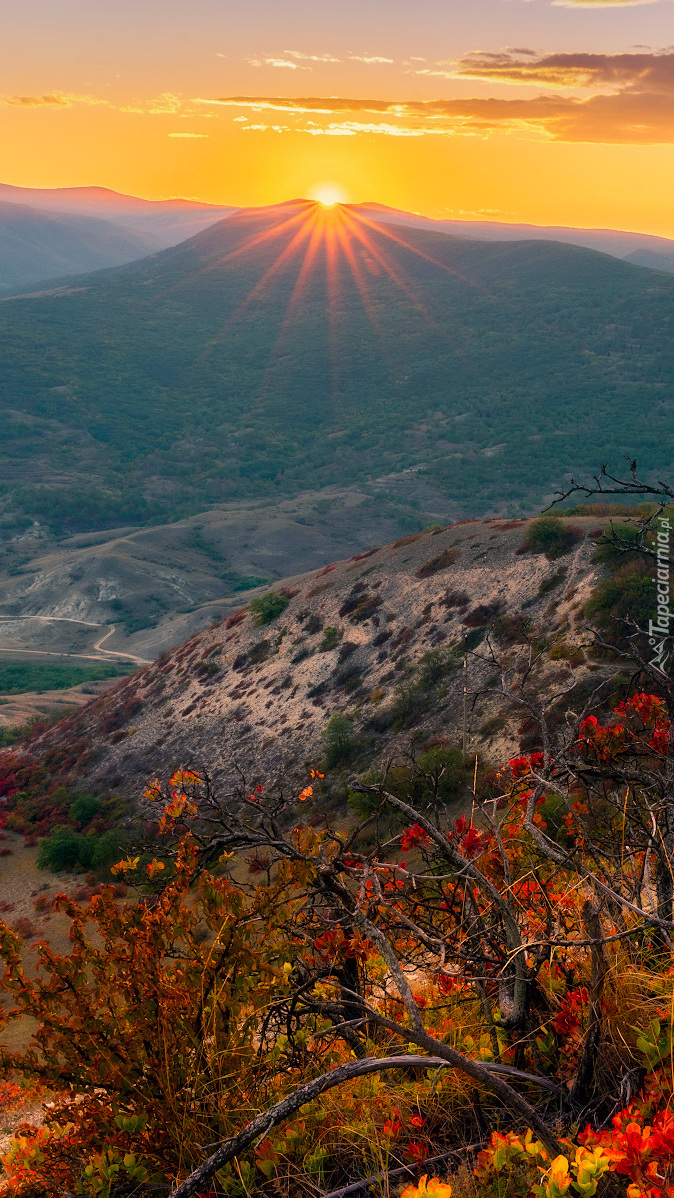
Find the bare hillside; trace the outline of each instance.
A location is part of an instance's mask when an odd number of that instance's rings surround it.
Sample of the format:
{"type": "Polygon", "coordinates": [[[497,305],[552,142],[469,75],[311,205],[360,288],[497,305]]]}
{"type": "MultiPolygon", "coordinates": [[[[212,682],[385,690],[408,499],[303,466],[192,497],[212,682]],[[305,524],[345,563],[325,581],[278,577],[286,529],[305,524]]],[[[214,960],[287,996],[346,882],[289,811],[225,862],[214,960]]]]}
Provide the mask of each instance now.
{"type": "Polygon", "coordinates": [[[29,748],[53,769],[97,790],[137,796],[149,779],[184,765],[204,769],[223,784],[237,767],[258,779],[289,769],[298,779],[321,758],[324,731],[335,712],[350,720],[352,760],[367,760],[438,734],[458,742],[463,722],[462,646],[468,644],[468,749],[499,764],[506,752],[528,744],[526,712],[505,724],[503,700],[495,693],[499,671],[488,659],[492,649],[516,678],[526,638],[538,637],[535,685],[548,696],[572,691],[562,702],[572,706],[616,669],[583,652],[577,620],[601,569],[593,561],[597,517],[574,520],[576,545],[559,560],[549,561],[544,554],[521,553],[526,522],[471,521],[412,536],[288,580],[276,588],[289,599],[286,609],[263,627],[256,624],[247,607],[196,635],[48,731],[29,748]]]}

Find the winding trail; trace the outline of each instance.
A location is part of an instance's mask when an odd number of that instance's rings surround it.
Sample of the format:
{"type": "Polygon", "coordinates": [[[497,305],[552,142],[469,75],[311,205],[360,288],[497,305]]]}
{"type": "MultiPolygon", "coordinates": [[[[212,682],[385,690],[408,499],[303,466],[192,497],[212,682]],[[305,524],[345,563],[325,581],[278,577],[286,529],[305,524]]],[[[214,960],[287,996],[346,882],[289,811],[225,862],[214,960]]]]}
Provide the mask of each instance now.
{"type": "Polygon", "coordinates": [[[108,631],[102,635],[92,647],[99,657],[92,654],[59,652],[44,650],[32,650],[21,648],[0,648],[0,653],[24,654],[99,661],[105,661],[111,658],[116,658],[135,663],[139,665],[152,664],[152,659],[145,659],[131,653],[102,648],[105,641],[109,639],[116,631],[116,625],[104,625],[99,622],[87,621],[69,617],[61,617],[34,615],[16,616],[1,616],[0,618],[0,628],[3,623],[12,623],[18,620],[35,620],[45,622],[64,622],[82,625],[87,627],[100,628],[107,627],[108,631]]]}

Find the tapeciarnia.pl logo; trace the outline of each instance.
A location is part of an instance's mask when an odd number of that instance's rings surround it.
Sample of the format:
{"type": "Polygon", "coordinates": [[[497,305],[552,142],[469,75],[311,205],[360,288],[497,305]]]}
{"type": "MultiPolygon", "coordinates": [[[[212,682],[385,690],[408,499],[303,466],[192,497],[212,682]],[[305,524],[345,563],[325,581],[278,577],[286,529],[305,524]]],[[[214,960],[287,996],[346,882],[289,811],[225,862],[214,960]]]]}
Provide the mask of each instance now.
{"type": "Polygon", "coordinates": [[[670,608],[670,520],[666,517],[659,517],[658,522],[660,527],[657,533],[657,564],[656,575],[652,580],[656,587],[657,607],[655,620],[650,619],[648,629],[649,644],[653,650],[650,664],[665,673],[673,649],[669,643],[670,631],[670,623],[674,616],[670,608]]]}

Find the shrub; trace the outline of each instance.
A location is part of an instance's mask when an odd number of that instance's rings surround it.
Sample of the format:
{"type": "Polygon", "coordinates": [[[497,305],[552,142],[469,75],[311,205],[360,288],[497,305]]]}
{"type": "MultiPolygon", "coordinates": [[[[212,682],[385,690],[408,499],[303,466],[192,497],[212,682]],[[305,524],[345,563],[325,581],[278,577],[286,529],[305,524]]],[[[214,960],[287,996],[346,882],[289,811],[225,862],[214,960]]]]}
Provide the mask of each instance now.
{"type": "Polygon", "coordinates": [[[343,635],[341,630],[333,626],[327,626],[324,630],[323,638],[319,646],[320,651],[325,652],[330,651],[337,647],[343,635]]]}
{"type": "Polygon", "coordinates": [[[312,655],[313,650],[308,645],[301,645],[291,659],[291,664],[297,664],[312,655]]]}
{"type": "Polygon", "coordinates": [[[339,650],[338,659],[340,663],[344,661],[359,648],[357,642],[343,641],[339,650]]]}
{"type": "Polygon", "coordinates": [[[434,649],[422,655],[419,661],[419,686],[424,690],[432,689],[442,678],[456,669],[458,665],[458,658],[453,651],[434,649]]]}
{"type": "Polygon", "coordinates": [[[108,830],[99,837],[91,837],[86,839],[93,841],[93,845],[91,857],[91,867],[100,873],[107,874],[111,866],[117,863],[127,850],[129,845],[128,835],[122,830],[114,828],[108,830]]]}
{"type": "Polygon", "coordinates": [[[482,641],[486,635],[486,631],[484,627],[478,627],[470,630],[463,639],[462,646],[464,651],[469,652],[477,647],[482,641]]]}
{"type": "Polygon", "coordinates": [[[80,828],[82,828],[89,824],[101,810],[101,802],[92,795],[84,794],[74,799],[69,808],[68,814],[73,823],[80,828]]]}
{"type": "Polygon", "coordinates": [[[93,835],[86,836],[67,826],[61,826],[53,829],[47,838],[41,841],[38,849],[37,864],[39,869],[48,869],[52,872],[85,872],[93,869],[104,875],[108,873],[109,867],[117,862],[128,847],[128,836],[121,829],[111,829],[99,836],[93,835]]]}
{"type": "Polygon", "coordinates": [[[379,647],[391,638],[393,634],[389,629],[384,629],[375,636],[372,643],[374,647],[379,647]]]}
{"type": "Polygon", "coordinates": [[[49,869],[53,872],[71,871],[75,872],[88,870],[92,866],[93,848],[93,838],[87,838],[69,827],[61,826],[53,829],[47,838],[40,843],[37,856],[37,864],[39,869],[49,869]]]}
{"type": "Polygon", "coordinates": [[[530,621],[526,615],[519,612],[511,615],[506,613],[497,617],[493,622],[492,629],[495,636],[502,642],[508,645],[527,642],[530,631],[530,621]]]}
{"type": "Polygon", "coordinates": [[[637,560],[625,563],[611,578],[602,579],[585,605],[584,613],[587,617],[596,619],[599,625],[608,628],[614,627],[617,621],[632,620],[643,627],[653,614],[654,600],[654,589],[651,580],[651,570],[643,561],[637,560]]]}
{"type": "Polygon", "coordinates": [[[250,661],[255,664],[258,664],[264,661],[268,655],[271,648],[270,642],[267,640],[263,640],[256,643],[250,647],[248,656],[250,661]]]}
{"type": "Polygon", "coordinates": [[[472,628],[482,628],[489,624],[503,609],[503,602],[499,600],[495,600],[490,603],[480,604],[467,613],[462,624],[472,628]]]}
{"type": "Polygon", "coordinates": [[[334,713],[329,720],[322,737],[326,767],[330,769],[346,762],[352,758],[356,750],[357,744],[353,722],[339,713],[334,713]]]}
{"type": "Polygon", "coordinates": [[[616,541],[621,541],[634,546],[635,550],[638,548],[639,530],[636,525],[617,524],[605,530],[597,545],[594,556],[596,561],[612,567],[616,567],[626,560],[626,550],[619,547],[616,541]]]}
{"type": "Polygon", "coordinates": [[[440,605],[450,609],[457,606],[459,608],[467,606],[470,600],[467,592],[453,591],[447,589],[440,601],[440,605]]]}
{"type": "Polygon", "coordinates": [[[250,602],[249,609],[254,622],[258,625],[268,624],[280,615],[287,607],[289,603],[289,597],[274,591],[270,591],[262,595],[254,597],[250,602]]]}
{"type": "Polygon", "coordinates": [[[383,601],[379,595],[375,594],[366,594],[360,601],[351,615],[352,622],[363,622],[371,618],[382,605],[383,601]]]}
{"type": "Polygon", "coordinates": [[[486,737],[491,737],[503,730],[507,723],[505,717],[498,715],[493,715],[486,720],[479,728],[480,734],[486,737]]]}
{"type": "Polygon", "coordinates": [[[584,536],[582,529],[576,526],[565,524],[559,517],[541,517],[530,524],[519,552],[544,553],[550,561],[566,555],[584,536]]]}
{"type": "Polygon", "coordinates": [[[580,647],[564,643],[560,643],[553,646],[549,651],[549,656],[551,660],[563,660],[571,662],[573,664],[581,664],[585,659],[584,653],[580,647]]]}
{"type": "Polygon", "coordinates": [[[423,579],[451,566],[460,556],[460,551],[455,549],[445,549],[422,565],[416,572],[416,577],[423,579]]]}
{"type": "Polygon", "coordinates": [[[556,572],[542,581],[538,589],[538,597],[543,597],[562,584],[566,577],[567,572],[565,568],[556,572]]]}

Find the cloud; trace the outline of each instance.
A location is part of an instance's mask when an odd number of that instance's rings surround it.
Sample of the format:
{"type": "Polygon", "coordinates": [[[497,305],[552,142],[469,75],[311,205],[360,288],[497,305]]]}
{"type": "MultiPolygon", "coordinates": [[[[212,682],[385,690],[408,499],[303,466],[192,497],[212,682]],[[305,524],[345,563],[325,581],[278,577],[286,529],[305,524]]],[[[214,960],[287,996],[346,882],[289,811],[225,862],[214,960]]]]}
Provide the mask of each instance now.
{"type": "Polygon", "coordinates": [[[285,50],[283,54],[298,60],[327,63],[339,63],[341,60],[329,54],[324,54],[314,55],[292,50],[285,50]]]}
{"type": "Polygon", "coordinates": [[[355,136],[359,134],[372,134],[397,137],[423,137],[430,133],[435,134],[446,134],[444,129],[427,129],[420,127],[411,127],[386,123],[367,123],[351,121],[332,122],[325,126],[317,126],[310,122],[304,127],[300,127],[295,131],[315,135],[340,136],[355,136]]]}
{"type": "Polygon", "coordinates": [[[196,98],[194,102],[200,104],[289,112],[300,114],[316,113],[326,115],[342,112],[363,111],[373,113],[390,113],[403,115],[415,105],[405,102],[396,102],[385,100],[368,100],[332,97],[306,97],[298,98],[276,97],[256,97],[236,96],[215,98],[196,98]]]}
{"type": "Polygon", "coordinates": [[[348,56],[349,61],[354,61],[366,64],[393,64],[394,60],[391,58],[379,56],[370,56],[356,55],[350,53],[348,56]]]}
{"type": "Polygon", "coordinates": [[[179,95],[172,93],[164,93],[154,99],[147,102],[139,102],[121,107],[119,111],[144,115],[185,115],[185,102],[179,95]]]}
{"type": "Polygon", "coordinates": [[[545,55],[531,59],[529,51],[505,51],[498,53],[477,52],[454,63],[453,76],[507,83],[541,84],[554,87],[627,89],[642,93],[648,91],[660,94],[674,92],[674,53],[635,53],[615,54],[561,53],[545,55]]]}
{"type": "MultiPolygon", "coordinates": [[[[412,137],[462,134],[483,136],[498,132],[524,132],[559,141],[624,144],[674,144],[674,55],[557,55],[539,59],[533,66],[548,85],[553,72],[569,86],[579,86],[579,77],[605,87],[609,79],[620,79],[624,85],[616,94],[597,94],[584,98],[545,94],[530,98],[454,98],[423,101],[409,100],[384,100],[340,97],[299,97],[239,96],[197,101],[203,104],[281,112],[296,116],[337,118],[319,125],[331,136],[346,136],[361,132],[412,137]],[[359,123],[351,114],[374,116],[382,123],[359,123]],[[392,127],[403,131],[392,135],[392,127]]],[[[501,78],[494,66],[490,78],[501,78]]]]}
{"type": "Polygon", "coordinates": [[[169,138],[182,139],[198,139],[207,138],[211,135],[206,133],[184,132],[172,132],[167,135],[169,138]]]}
{"type": "Polygon", "coordinates": [[[301,69],[310,69],[308,68],[300,68],[297,62],[287,59],[269,57],[261,59],[248,59],[248,65],[255,67],[261,67],[268,66],[276,68],[296,70],[301,69]]]}
{"type": "Polygon", "coordinates": [[[34,96],[25,95],[17,96],[0,96],[0,106],[12,106],[32,108],[39,107],[47,107],[70,108],[76,104],[97,105],[107,105],[106,101],[91,96],[60,92],[55,92],[34,96]]]}

